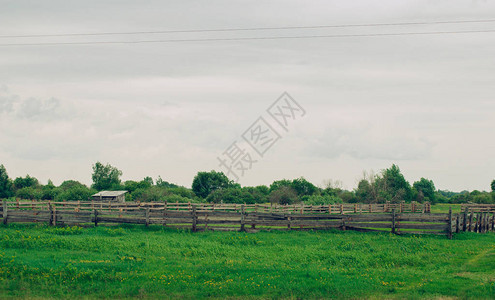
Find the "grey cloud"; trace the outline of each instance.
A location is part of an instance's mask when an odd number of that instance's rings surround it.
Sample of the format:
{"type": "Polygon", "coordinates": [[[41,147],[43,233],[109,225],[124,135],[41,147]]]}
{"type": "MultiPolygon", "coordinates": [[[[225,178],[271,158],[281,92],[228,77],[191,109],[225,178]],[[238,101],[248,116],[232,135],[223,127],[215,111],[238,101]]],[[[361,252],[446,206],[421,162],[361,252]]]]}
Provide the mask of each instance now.
{"type": "Polygon", "coordinates": [[[400,133],[401,134],[393,133],[389,134],[385,133],[377,133],[372,127],[346,128],[328,128],[323,135],[318,136],[311,141],[307,141],[308,153],[327,159],[333,159],[343,155],[348,155],[354,158],[362,160],[372,159],[402,161],[405,160],[418,160],[425,159],[429,157],[435,144],[426,137],[414,136],[414,134],[400,133]]]}
{"type": "MultiPolygon", "coordinates": [[[[443,186],[454,189],[481,188],[484,181],[494,173],[490,162],[494,142],[484,136],[493,131],[493,83],[495,79],[495,46],[492,33],[473,34],[326,39],[172,43],[113,45],[0,47],[0,154],[13,158],[20,174],[31,173],[30,168],[41,170],[49,161],[51,170],[61,179],[69,166],[90,172],[89,163],[104,159],[124,169],[127,179],[165,172],[189,185],[193,175],[199,170],[217,167],[215,156],[227,147],[284,91],[289,92],[308,111],[308,117],[297,123],[265,162],[268,167],[252,179],[252,184],[267,184],[270,179],[297,176],[302,170],[317,183],[328,177],[328,170],[338,168],[340,173],[330,176],[346,179],[345,185],[351,187],[362,169],[386,167],[390,160],[398,161],[422,176],[429,176],[419,166],[430,166],[443,186]],[[453,170],[477,170],[467,186],[450,178],[453,170]],[[466,140],[477,146],[475,155],[468,145],[460,147],[455,144],[466,140]]],[[[262,2],[221,0],[161,1],[100,1],[90,3],[60,0],[46,1],[6,1],[0,12],[2,34],[24,34],[147,31],[162,30],[380,23],[480,19],[490,19],[495,13],[495,4],[488,1],[384,1],[379,5],[369,1],[327,1],[271,0],[262,2]]],[[[19,39],[2,39],[2,43],[12,42],[101,41],[216,37],[358,33],[486,28],[492,25],[466,25],[383,28],[384,27],[260,32],[157,35],[19,39]]]]}

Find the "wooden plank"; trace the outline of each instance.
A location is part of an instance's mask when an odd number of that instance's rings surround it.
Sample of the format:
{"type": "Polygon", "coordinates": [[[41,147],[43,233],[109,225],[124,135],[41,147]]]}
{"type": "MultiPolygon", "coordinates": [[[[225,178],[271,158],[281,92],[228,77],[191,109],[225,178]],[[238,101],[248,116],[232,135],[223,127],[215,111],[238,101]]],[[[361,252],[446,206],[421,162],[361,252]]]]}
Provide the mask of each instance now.
{"type": "Polygon", "coordinates": [[[378,223],[360,222],[346,222],[346,226],[356,227],[363,228],[392,228],[392,223],[378,223]]]}
{"type": "Polygon", "coordinates": [[[452,207],[449,207],[449,211],[448,228],[448,238],[451,239],[452,239],[453,232],[452,228],[453,224],[452,207]]]}
{"type": "Polygon", "coordinates": [[[405,223],[399,223],[395,226],[400,229],[415,229],[434,230],[443,230],[448,231],[448,224],[429,224],[421,223],[417,224],[405,223]]]}
{"type": "Polygon", "coordinates": [[[392,218],[393,218],[392,214],[375,214],[369,215],[363,214],[365,215],[346,215],[346,219],[350,221],[383,221],[392,222],[392,218]]]}
{"type": "Polygon", "coordinates": [[[401,214],[397,215],[397,221],[403,221],[422,222],[447,222],[448,220],[448,214],[401,214]]]}

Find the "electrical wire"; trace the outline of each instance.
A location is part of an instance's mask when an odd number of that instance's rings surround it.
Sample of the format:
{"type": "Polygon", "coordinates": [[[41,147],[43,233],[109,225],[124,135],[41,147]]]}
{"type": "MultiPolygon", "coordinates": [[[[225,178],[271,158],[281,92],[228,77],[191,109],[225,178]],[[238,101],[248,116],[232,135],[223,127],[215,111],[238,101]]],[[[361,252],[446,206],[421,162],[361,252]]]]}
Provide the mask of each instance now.
{"type": "Polygon", "coordinates": [[[236,28],[212,29],[173,30],[149,31],[117,32],[85,33],[50,34],[13,35],[2,35],[0,38],[26,38],[49,37],[60,37],[83,36],[95,36],[118,35],[128,35],[151,34],[189,33],[223,32],[248,31],[288,30],[299,29],[313,29],[336,28],[359,27],[399,26],[420,25],[458,24],[473,23],[491,23],[495,22],[495,19],[486,19],[484,20],[469,20],[447,21],[417,22],[387,23],[355,24],[328,25],[306,26],[295,26],[273,27],[236,28]]]}
{"type": "Polygon", "coordinates": [[[440,31],[418,32],[383,33],[357,34],[318,35],[294,36],[281,36],[259,37],[244,37],[222,38],[187,39],[176,39],[154,40],[126,41],[98,41],[76,42],[57,42],[35,43],[14,43],[0,44],[0,47],[27,46],[43,46],[66,45],[82,45],[105,44],[129,44],[152,43],[164,43],[187,42],[203,42],[226,41],[241,41],[264,40],[302,39],[323,38],[338,38],[361,37],[383,37],[390,36],[425,35],[456,34],[485,33],[491,33],[495,32],[495,29],[491,30],[477,30],[455,31],[440,31]]]}

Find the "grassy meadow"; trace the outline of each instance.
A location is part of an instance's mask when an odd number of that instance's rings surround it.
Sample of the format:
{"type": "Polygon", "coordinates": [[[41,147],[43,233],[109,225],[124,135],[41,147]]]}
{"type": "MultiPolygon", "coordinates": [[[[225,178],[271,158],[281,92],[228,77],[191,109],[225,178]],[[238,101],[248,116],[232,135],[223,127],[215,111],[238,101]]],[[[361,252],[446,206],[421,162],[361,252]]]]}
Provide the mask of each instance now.
{"type": "Polygon", "coordinates": [[[229,298],[249,297],[254,298],[440,298],[454,297],[479,299],[495,298],[495,234],[458,233],[452,241],[443,236],[395,236],[388,233],[368,233],[331,231],[319,232],[263,232],[252,234],[233,232],[206,232],[194,233],[155,226],[127,226],[87,228],[75,227],[49,227],[42,225],[9,224],[0,226],[0,298],[124,298],[133,297],[156,298],[200,298],[204,297],[229,298]]]}

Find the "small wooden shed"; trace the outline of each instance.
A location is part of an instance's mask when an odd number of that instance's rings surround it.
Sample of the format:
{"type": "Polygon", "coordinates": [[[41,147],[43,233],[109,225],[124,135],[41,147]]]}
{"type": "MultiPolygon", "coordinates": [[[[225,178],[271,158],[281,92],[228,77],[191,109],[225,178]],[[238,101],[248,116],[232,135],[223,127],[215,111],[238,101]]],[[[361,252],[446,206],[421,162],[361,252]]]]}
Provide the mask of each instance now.
{"type": "Polygon", "coordinates": [[[125,202],[125,195],[128,191],[102,191],[92,195],[92,200],[97,201],[101,201],[120,202],[125,202]]]}

